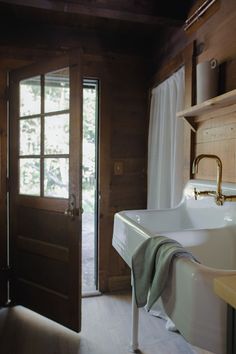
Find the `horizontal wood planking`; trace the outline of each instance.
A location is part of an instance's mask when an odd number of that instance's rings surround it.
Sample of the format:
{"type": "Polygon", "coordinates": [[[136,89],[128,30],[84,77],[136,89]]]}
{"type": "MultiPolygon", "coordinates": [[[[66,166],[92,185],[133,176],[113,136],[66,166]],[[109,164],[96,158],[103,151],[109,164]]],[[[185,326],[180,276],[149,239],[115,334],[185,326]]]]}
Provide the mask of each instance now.
{"type": "Polygon", "coordinates": [[[117,210],[128,209],[138,209],[146,207],[146,174],[147,140],[147,72],[145,62],[137,57],[125,55],[99,55],[95,56],[84,54],[84,76],[98,78],[100,82],[100,192],[99,249],[99,287],[101,291],[106,291],[113,287],[113,280],[120,277],[129,278],[130,270],[112,246],[112,237],[114,214],[117,210]],[[123,164],[123,174],[118,176],[114,174],[114,165],[117,161],[123,164]]]}
{"type": "Polygon", "coordinates": [[[139,187],[146,184],[146,182],[144,178],[140,179],[142,183],[137,182],[133,184],[133,178],[132,178],[130,183],[125,184],[125,185],[121,183],[115,187],[111,189],[111,203],[112,201],[111,207],[114,208],[121,210],[145,208],[143,202],[146,198],[146,188],[145,190],[143,186],[143,191],[137,192],[139,187]],[[121,187],[122,189],[122,194],[121,191],[121,187]],[[136,195],[134,194],[139,193],[136,195]]]}
{"type": "Polygon", "coordinates": [[[108,281],[109,290],[111,291],[115,291],[126,290],[131,289],[131,277],[130,275],[127,275],[123,276],[119,276],[109,277],[109,283],[108,281]]]}
{"type": "MultiPolygon", "coordinates": [[[[137,209],[146,207],[146,166],[147,132],[147,73],[149,69],[147,65],[148,61],[134,55],[129,55],[129,51],[118,54],[105,53],[106,49],[101,39],[88,37],[86,41],[86,47],[93,48],[90,54],[84,54],[83,72],[84,76],[101,79],[100,84],[100,114],[101,118],[100,131],[100,182],[99,191],[101,196],[100,203],[100,238],[99,242],[100,278],[100,290],[107,290],[109,277],[112,276],[129,275],[129,270],[111,246],[114,212],[119,209],[137,209]],[[119,178],[113,174],[113,163],[121,158],[124,163],[124,175],[119,178]],[[134,185],[126,198],[128,184],[134,185]],[[97,54],[92,54],[95,50],[97,54]]],[[[46,210],[50,210],[50,200],[46,203],[39,200],[37,207],[41,209],[39,218],[34,217],[35,198],[22,196],[24,207],[22,211],[19,208],[21,235],[25,237],[49,242],[56,238],[60,246],[67,246],[61,238],[62,230],[58,230],[57,235],[44,234],[44,223],[56,223],[56,217],[51,219],[46,210]],[[27,208],[28,218],[23,218],[24,208],[27,208]],[[24,225],[28,225],[31,219],[31,226],[28,231],[24,225]]],[[[1,58],[3,67],[9,69],[24,66],[27,60],[40,60],[43,56],[43,52],[48,58],[58,53],[53,43],[49,51],[48,45],[49,41],[45,40],[45,46],[43,50],[39,45],[30,47],[30,38],[26,37],[24,47],[20,48],[9,46],[2,51],[3,57],[1,58]],[[4,59],[4,53],[8,59],[4,59]]],[[[74,47],[83,34],[74,35],[69,39],[68,31],[65,30],[65,35],[59,38],[60,45],[67,44],[74,47]]],[[[58,212],[63,212],[66,201],[58,202],[58,212]]],[[[62,28],[57,34],[62,32],[62,28]]]]}
{"type": "Polygon", "coordinates": [[[225,119],[224,118],[224,122],[222,125],[222,120],[212,120],[207,124],[201,124],[198,129],[196,136],[196,143],[198,144],[210,142],[215,142],[224,140],[227,144],[227,140],[236,139],[236,113],[232,116],[231,116],[229,120],[225,119]]]}
{"type": "MultiPolygon", "coordinates": [[[[222,110],[217,113],[217,117],[202,121],[197,124],[195,152],[196,156],[203,153],[215,154],[221,158],[223,165],[223,180],[227,182],[236,182],[236,162],[235,158],[236,144],[236,112],[234,111],[227,115],[225,110],[222,110]],[[221,111],[222,116],[218,115],[221,111]]],[[[206,160],[201,162],[197,176],[197,178],[208,179],[214,180],[216,177],[216,164],[212,161],[206,160]]]]}
{"type": "MultiPolygon", "coordinates": [[[[105,56],[91,55],[89,60],[85,59],[84,68],[88,76],[101,77],[101,114],[102,118],[101,133],[101,167],[102,179],[100,189],[102,198],[100,207],[101,215],[101,225],[99,246],[101,250],[100,255],[100,286],[102,290],[109,288],[109,275],[129,274],[129,270],[124,263],[112,248],[111,243],[113,223],[113,215],[116,208],[142,208],[146,206],[145,182],[146,164],[145,153],[146,141],[143,137],[146,133],[146,111],[145,82],[146,62],[138,57],[126,55],[111,54],[105,56]],[[117,179],[112,170],[114,159],[125,158],[125,174],[121,179],[117,179]],[[125,191],[122,184],[130,183],[131,173],[133,178],[137,182],[136,186],[129,195],[129,198],[125,198],[125,191]],[[121,201],[116,199],[119,194],[123,196],[121,201]],[[111,141],[114,135],[118,141],[111,141]],[[110,204],[110,199],[113,194],[114,199],[110,204]],[[110,157],[111,148],[114,156],[110,157]],[[109,189],[112,184],[112,193],[109,189]],[[123,143],[127,145],[123,149],[123,143]],[[140,174],[144,177],[140,180],[140,174]]],[[[2,55],[0,65],[8,70],[26,65],[26,60],[33,61],[39,60],[45,56],[49,58],[58,53],[58,46],[76,46],[81,36],[74,33],[71,38],[66,30],[59,40],[58,32],[62,34],[62,30],[58,31],[54,29],[54,35],[58,38],[49,49],[50,40],[43,39],[44,47],[40,48],[40,44],[29,45],[31,39],[26,36],[24,42],[24,46],[12,47],[11,43],[1,51],[2,55]],[[8,59],[3,59],[4,54],[8,59]]],[[[43,209],[50,210],[50,202],[40,201],[37,207],[42,208],[39,219],[34,218],[35,199],[30,197],[20,197],[28,209],[29,219],[20,218],[22,234],[26,238],[34,237],[39,239],[39,234],[43,235],[42,241],[54,238],[44,232],[44,223],[57,223],[48,216],[43,209]],[[29,233],[24,233],[24,224],[32,220],[32,226],[29,233]]],[[[104,42],[99,39],[88,39],[82,41],[96,52],[104,50],[104,42]]],[[[58,202],[58,211],[63,212],[66,201],[58,202]]],[[[60,230],[58,230],[57,239],[59,244],[65,245],[60,240],[60,230]]]]}
{"type": "MultiPolygon", "coordinates": [[[[221,0],[216,0],[216,2],[211,5],[201,16],[195,17],[195,21],[186,31],[186,33],[190,34],[193,33],[203,25],[215,12],[219,10],[221,0]]],[[[188,16],[189,19],[200,7],[206,1],[204,0],[198,0],[193,6],[188,16]]]]}
{"type": "Polygon", "coordinates": [[[217,59],[222,63],[222,62],[230,60],[235,59],[236,45],[233,34],[236,30],[236,14],[235,7],[236,5],[234,0],[229,0],[227,1],[221,1],[220,10],[216,14],[212,16],[206,24],[200,28],[196,35],[199,40],[205,42],[205,49],[199,57],[199,62],[213,58],[213,57],[217,59]]]}
{"type": "MultiPolygon", "coordinates": [[[[235,182],[236,178],[235,174],[236,166],[235,159],[226,159],[227,157],[232,155],[236,149],[236,140],[229,142],[231,143],[226,145],[224,141],[220,142],[208,143],[204,144],[200,144],[196,146],[196,155],[204,154],[206,150],[209,154],[213,154],[218,156],[222,160],[223,166],[223,172],[222,177],[224,182],[235,182]]],[[[203,163],[200,165],[198,174],[194,177],[202,179],[216,180],[216,176],[217,174],[216,169],[216,165],[212,162],[206,160],[201,162],[203,163]]]]}
{"type": "MultiPolygon", "coordinates": [[[[197,56],[197,63],[216,58],[221,65],[220,85],[221,93],[236,89],[236,44],[234,38],[234,33],[236,33],[236,4],[234,0],[220,1],[220,9],[214,14],[195,32],[191,35],[187,35],[180,31],[173,34],[164,50],[159,52],[159,65],[166,67],[173,57],[181,54],[181,48],[191,41],[196,40],[197,47],[201,44],[204,50],[197,56]],[[177,44],[172,46],[170,45],[177,40],[177,44]]],[[[196,123],[197,132],[195,136],[196,142],[194,145],[194,153],[193,157],[201,153],[208,154],[216,154],[222,159],[223,165],[223,181],[236,182],[236,173],[235,154],[236,148],[234,131],[236,119],[234,102],[230,102],[230,106],[221,108],[219,107],[215,111],[201,115],[194,119],[196,123]]],[[[195,177],[214,180],[216,177],[216,167],[214,163],[206,160],[201,162],[199,168],[199,172],[195,177]]],[[[203,112],[196,112],[193,107],[192,116],[203,112]]],[[[189,78],[192,74],[188,73],[189,78]]],[[[189,152],[187,149],[184,153],[189,152]]]]}
{"type": "Polygon", "coordinates": [[[182,66],[183,66],[185,60],[184,59],[184,54],[182,50],[181,52],[177,54],[177,55],[170,59],[161,66],[156,68],[156,71],[152,78],[150,86],[153,88],[158,85],[169,77],[175,72],[182,66]]]}

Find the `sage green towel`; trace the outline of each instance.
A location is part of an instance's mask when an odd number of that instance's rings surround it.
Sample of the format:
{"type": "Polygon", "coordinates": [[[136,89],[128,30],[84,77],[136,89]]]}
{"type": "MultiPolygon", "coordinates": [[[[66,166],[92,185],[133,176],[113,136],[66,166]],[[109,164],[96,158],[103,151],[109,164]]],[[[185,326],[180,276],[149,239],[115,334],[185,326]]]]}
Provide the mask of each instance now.
{"type": "Polygon", "coordinates": [[[171,263],[174,256],[183,256],[196,260],[193,255],[189,252],[178,242],[164,236],[156,236],[158,237],[149,238],[140,245],[133,255],[132,260],[132,265],[133,283],[137,307],[142,307],[146,305],[148,312],[158,299],[162,293],[165,287],[169,274],[171,263]]]}

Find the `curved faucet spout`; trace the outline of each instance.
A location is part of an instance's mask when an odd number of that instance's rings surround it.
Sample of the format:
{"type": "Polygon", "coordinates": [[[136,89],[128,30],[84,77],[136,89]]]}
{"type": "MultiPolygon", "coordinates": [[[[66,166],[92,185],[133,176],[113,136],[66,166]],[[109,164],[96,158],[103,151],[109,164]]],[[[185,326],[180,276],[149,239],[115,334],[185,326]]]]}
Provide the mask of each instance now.
{"type": "Polygon", "coordinates": [[[216,199],[216,203],[220,205],[222,205],[222,191],[221,187],[222,183],[222,163],[220,159],[217,155],[205,154],[200,154],[194,159],[192,167],[192,172],[193,174],[197,173],[198,169],[198,165],[200,161],[204,158],[214,159],[216,161],[217,165],[217,180],[216,199]]]}

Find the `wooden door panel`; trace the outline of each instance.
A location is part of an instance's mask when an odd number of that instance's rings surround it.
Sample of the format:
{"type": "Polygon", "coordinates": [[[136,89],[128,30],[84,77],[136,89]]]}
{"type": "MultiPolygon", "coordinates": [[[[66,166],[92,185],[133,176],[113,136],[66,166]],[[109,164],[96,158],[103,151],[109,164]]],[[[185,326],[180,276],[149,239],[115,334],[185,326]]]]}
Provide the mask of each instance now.
{"type": "Polygon", "coordinates": [[[82,81],[80,67],[80,54],[76,52],[64,57],[35,65],[13,72],[10,76],[11,99],[10,104],[10,177],[11,181],[10,202],[10,258],[13,270],[13,275],[11,285],[11,299],[14,303],[23,305],[76,331],[80,331],[81,273],[81,142],[82,81]],[[26,116],[21,114],[20,108],[21,98],[19,89],[21,80],[32,83],[30,94],[40,98],[40,109],[39,113],[32,115],[25,105],[26,116]],[[19,181],[30,180],[36,175],[37,191],[37,196],[27,190],[27,184],[22,188],[19,181]],[[60,152],[60,141],[57,137],[53,140],[58,131],[66,136],[64,146],[68,145],[68,152],[60,152]],[[77,207],[74,217],[66,216],[65,212],[71,195],[73,195],[73,210],[77,207]],[[68,191],[62,198],[60,194],[60,188],[66,188],[66,171],[61,168],[66,165],[69,160],[68,177],[68,191]],[[54,99],[57,105],[63,95],[69,103],[67,108],[54,109],[54,99]],[[60,126],[65,111],[69,126],[60,126]],[[52,122],[55,132],[51,130],[46,131],[48,121],[52,122]],[[40,128],[35,131],[32,124],[35,117],[40,128]],[[49,184],[51,193],[56,195],[47,197],[46,188],[49,184]],[[25,154],[22,150],[22,144],[30,151],[25,154]],[[26,161],[28,170],[20,170],[26,161]],[[22,134],[21,139],[19,131],[21,126],[25,127],[22,134]],[[33,154],[26,144],[25,143],[33,145],[33,154]],[[51,81],[48,89],[46,85],[48,77],[51,81]],[[45,108],[49,102],[50,106],[48,112],[45,108]],[[33,161],[38,160],[36,170],[33,161]],[[66,87],[61,95],[60,89],[66,87]],[[50,170],[46,170],[48,161],[50,170]],[[45,183],[45,178],[49,178],[49,182],[45,183]],[[28,125],[32,131],[28,132],[28,125]]]}
{"type": "Polygon", "coordinates": [[[69,240],[65,235],[68,231],[68,220],[64,213],[57,213],[44,210],[32,209],[34,208],[18,207],[18,235],[41,241],[49,242],[49,243],[68,248],[69,240]]]}
{"type": "Polygon", "coordinates": [[[26,252],[20,251],[17,256],[18,264],[17,262],[18,276],[22,279],[31,282],[39,284],[45,288],[50,289],[64,295],[68,294],[68,283],[69,275],[68,262],[65,262],[53,259],[32,253],[32,254],[27,250],[26,252]],[[45,269],[50,269],[50,272],[45,272],[45,269]]]}
{"type": "Polygon", "coordinates": [[[42,256],[50,258],[56,260],[64,262],[68,262],[69,256],[69,252],[68,248],[54,243],[42,241],[35,239],[23,236],[18,236],[16,240],[17,246],[17,248],[23,251],[42,256]]]}
{"type": "Polygon", "coordinates": [[[31,282],[19,278],[16,280],[17,296],[17,303],[29,308],[38,313],[57,322],[62,324],[67,327],[76,330],[72,327],[72,323],[70,315],[69,300],[68,296],[61,294],[49,289],[43,287],[38,284],[31,282]]]}

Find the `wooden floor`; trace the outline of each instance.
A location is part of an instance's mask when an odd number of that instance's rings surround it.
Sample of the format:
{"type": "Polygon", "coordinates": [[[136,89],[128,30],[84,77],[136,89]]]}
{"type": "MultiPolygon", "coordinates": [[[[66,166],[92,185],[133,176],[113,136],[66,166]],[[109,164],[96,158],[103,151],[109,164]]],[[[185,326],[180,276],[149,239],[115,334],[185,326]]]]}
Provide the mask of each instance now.
{"type": "MultiPolygon", "coordinates": [[[[130,339],[130,333],[131,327],[130,323],[131,315],[131,296],[128,294],[121,294],[119,295],[105,295],[93,298],[87,298],[83,300],[82,328],[80,348],[80,354],[129,354],[128,348],[130,339]]],[[[208,354],[209,352],[195,348],[188,344],[180,334],[167,331],[165,327],[165,321],[150,315],[142,308],[140,311],[140,333],[139,331],[140,354],[208,354]]]]}
{"type": "MultiPolygon", "coordinates": [[[[130,334],[131,298],[129,294],[122,294],[118,295],[105,295],[83,299],[82,310],[82,332],[77,334],[58,325],[53,322],[22,307],[18,306],[9,310],[5,309],[0,310],[0,353],[3,354],[129,354],[128,349],[130,334]]],[[[191,347],[179,334],[170,332],[165,329],[165,322],[146,313],[145,310],[140,310],[140,349],[142,354],[207,354],[209,352],[191,347]]]]}

